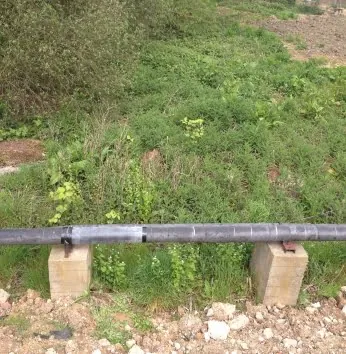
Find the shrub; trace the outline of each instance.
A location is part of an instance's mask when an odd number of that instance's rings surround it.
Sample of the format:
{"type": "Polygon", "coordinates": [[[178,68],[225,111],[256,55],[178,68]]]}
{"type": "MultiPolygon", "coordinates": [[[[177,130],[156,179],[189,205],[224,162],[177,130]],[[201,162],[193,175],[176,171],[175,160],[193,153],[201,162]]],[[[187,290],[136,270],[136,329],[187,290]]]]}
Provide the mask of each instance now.
{"type": "Polygon", "coordinates": [[[9,0],[0,2],[0,36],[1,40],[0,57],[2,70],[0,72],[0,99],[8,103],[12,113],[23,115],[30,113],[38,109],[50,109],[55,108],[70,95],[77,94],[95,99],[103,98],[116,93],[123,83],[123,72],[122,68],[134,51],[133,33],[129,29],[129,16],[121,2],[102,0],[96,2],[91,0],[80,1],[54,0],[50,1],[40,0],[9,0]]]}

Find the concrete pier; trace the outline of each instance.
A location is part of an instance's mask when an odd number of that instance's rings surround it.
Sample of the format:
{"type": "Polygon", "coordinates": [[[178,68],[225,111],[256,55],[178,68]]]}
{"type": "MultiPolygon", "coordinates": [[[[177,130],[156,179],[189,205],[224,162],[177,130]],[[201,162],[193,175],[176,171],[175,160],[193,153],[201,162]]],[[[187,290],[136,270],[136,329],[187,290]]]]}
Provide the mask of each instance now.
{"type": "Polygon", "coordinates": [[[260,303],[267,305],[273,305],[277,304],[288,305],[296,305],[305,271],[308,263],[308,256],[302,245],[296,244],[296,252],[285,252],[281,243],[259,243],[255,246],[252,257],[250,266],[254,284],[256,289],[257,299],[260,303]]]}

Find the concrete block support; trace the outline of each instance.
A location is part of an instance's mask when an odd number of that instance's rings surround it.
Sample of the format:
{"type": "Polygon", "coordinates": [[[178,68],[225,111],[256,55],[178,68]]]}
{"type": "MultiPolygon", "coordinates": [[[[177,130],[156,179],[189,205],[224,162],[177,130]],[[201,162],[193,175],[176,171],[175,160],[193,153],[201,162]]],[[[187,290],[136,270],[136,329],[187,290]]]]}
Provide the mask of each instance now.
{"type": "Polygon", "coordinates": [[[260,302],[266,305],[272,305],[279,304],[288,305],[296,305],[305,270],[308,262],[308,256],[302,245],[296,244],[296,252],[285,252],[282,247],[281,243],[257,243],[254,249],[250,265],[253,281],[256,288],[257,298],[260,302]]]}
{"type": "Polygon", "coordinates": [[[92,248],[88,245],[80,245],[78,246],[73,246],[67,258],[65,256],[64,246],[53,246],[48,261],[51,299],[55,299],[68,296],[77,297],[88,291],[91,279],[92,257],[92,248]]]}

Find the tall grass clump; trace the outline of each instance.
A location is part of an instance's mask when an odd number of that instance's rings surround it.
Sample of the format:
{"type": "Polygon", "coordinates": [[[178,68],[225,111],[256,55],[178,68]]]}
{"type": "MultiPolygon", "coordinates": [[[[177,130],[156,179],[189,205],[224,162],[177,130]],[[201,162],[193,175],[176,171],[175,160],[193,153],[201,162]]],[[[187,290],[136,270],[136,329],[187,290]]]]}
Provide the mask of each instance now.
{"type": "Polygon", "coordinates": [[[13,117],[36,113],[43,110],[56,109],[60,104],[74,95],[90,98],[95,101],[114,95],[121,89],[125,75],[125,70],[135,49],[134,32],[129,29],[130,16],[121,1],[113,1],[101,0],[96,2],[91,0],[77,1],[55,0],[50,1],[40,0],[8,0],[0,2],[0,100],[5,101],[13,117]]]}

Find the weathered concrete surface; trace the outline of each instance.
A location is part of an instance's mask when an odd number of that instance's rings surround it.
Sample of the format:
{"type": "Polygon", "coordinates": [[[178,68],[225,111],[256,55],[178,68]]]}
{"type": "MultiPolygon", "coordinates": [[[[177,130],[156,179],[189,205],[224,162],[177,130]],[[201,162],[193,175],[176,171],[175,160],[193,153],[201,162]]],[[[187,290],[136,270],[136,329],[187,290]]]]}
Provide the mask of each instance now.
{"type": "Polygon", "coordinates": [[[48,263],[49,267],[49,275],[51,298],[54,299],[67,296],[77,297],[88,291],[91,279],[92,257],[92,247],[88,245],[84,245],[74,246],[69,254],[68,258],[65,258],[64,246],[54,246],[51,251],[48,263]]]}
{"type": "Polygon", "coordinates": [[[258,300],[266,305],[282,304],[283,305],[296,305],[300,289],[304,274],[308,261],[308,256],[302,245],[297,244],[296,253],[290,252],[285,253],[280,243],[258,243],[255,247],[252,257],[250,266],[256,290],[258,300]]]}

